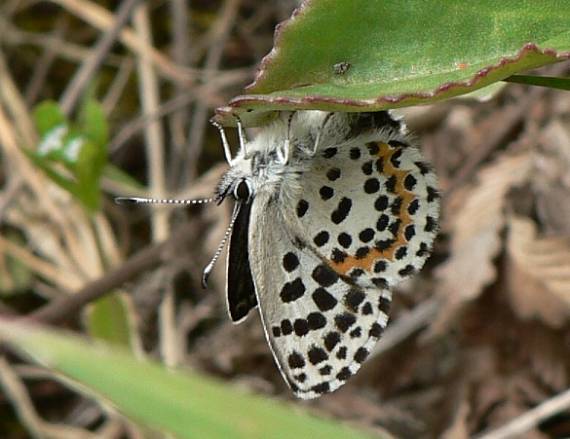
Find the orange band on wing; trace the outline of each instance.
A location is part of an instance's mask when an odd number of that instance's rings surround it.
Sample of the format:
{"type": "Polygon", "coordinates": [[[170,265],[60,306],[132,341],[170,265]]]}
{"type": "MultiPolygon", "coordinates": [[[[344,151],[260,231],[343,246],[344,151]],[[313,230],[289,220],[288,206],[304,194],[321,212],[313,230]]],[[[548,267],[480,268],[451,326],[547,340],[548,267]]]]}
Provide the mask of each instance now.
{"type": "Polygon", "coordinates": [[[375,261],[379,259],[386,259],[390,261],[394,261],[394,254],[399,247],[408,243],[405,237],[405,227],[413,222],[407,209],[415,197],[414,193],[407,190],[404,185],[404,181],[409,172],[394,167],[391,161],[392,156],[398,149],[403,147],[393,147],[385,143],[376,143],[379,147],[378,157],[383,159],[383,174],[388,178],[395,176],[396,182],[394,193],[402,199],[399,217],[401,223],[397,234],[394,238],[395,242],[387,248],[382,250],[372,247],[369,253],[364,258],[358,258],[349,255],[341,262],[331,262],[331,266],[337,273],[345,275],[353,268],[359,268],[371,272],[375,261]]]}

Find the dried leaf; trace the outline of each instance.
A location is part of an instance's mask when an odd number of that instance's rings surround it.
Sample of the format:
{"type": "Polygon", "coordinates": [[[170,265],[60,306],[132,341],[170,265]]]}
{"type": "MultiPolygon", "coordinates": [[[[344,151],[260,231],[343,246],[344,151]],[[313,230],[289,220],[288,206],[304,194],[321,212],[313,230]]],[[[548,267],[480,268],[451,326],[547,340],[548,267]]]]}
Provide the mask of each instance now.
{"type": "Polygon", "coordinates": [[[541,136],[541,147],[536,153],[533,176],[533,188],[536,194],[536,207],[542,229],[548,234],[570,234],[570,127],[559,119],[555,119],[547,125],[541,136]]]}
{"type": "Polygon", "coordinates": [[[538,236],[534,222],[530,219],[513,215],[509,219],[509,231],[507,241],[507,280],[510,300],[517,315],[524,319],[538,318],[550,326],[558,328],[562,326],[570,316],[570,237],[554,237],[542,238],[538,236]]]}
{"type": "Polygon", "coordinates": [[[505,223],[504,213],[505,197],[510,188],[521,184],[527,177],[531,162],[529,152],[519,154],[505,157],[485,168],[480,172],[478,182],[466,195],[465,199],[457,214],[452,218],[451,235],[451,254],[449,260],[438,269],[436,275],[440,282],[439,294],[446,300],[446,312],[441,313],[437,326],[442,327],[442,319],[448,320],[452,311],[464,303],[472,300],[480,294],[484,287],[496,279],[496,269],[492,261],[500,251],[501,245],[499,234],[505,223]]]}

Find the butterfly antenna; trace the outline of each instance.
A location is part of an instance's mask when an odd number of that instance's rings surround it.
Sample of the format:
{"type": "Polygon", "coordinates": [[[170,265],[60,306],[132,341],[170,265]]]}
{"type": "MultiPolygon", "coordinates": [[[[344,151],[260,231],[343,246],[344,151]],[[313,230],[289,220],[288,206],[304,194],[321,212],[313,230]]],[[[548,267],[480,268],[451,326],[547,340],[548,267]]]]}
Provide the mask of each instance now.
{"type": "Polygon", "coordinates": [[[225,245],[231,234],[235,221],[236,221],[239,209],[236,206],[229,225],[225,232],[224,236],[211,260],[208,264],[203,270],[202,283],[202,288],[207,288],[207,282],[210,274],[221,254],[225,245]]]}
{"type": "Polygon", "coordinates": [[[115,197],[115,203],[123,205],[128,204],[165,204],[188,205],[205,204],[213,202],[215,198],[193,199],[160,199],[140,197],[115,197]]]}

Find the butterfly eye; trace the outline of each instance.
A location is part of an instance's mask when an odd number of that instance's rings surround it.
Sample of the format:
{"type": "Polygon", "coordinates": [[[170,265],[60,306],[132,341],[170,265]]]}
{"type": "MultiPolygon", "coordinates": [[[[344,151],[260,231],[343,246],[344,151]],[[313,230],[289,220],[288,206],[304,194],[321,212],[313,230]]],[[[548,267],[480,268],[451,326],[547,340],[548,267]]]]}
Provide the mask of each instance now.
{"type": "Polygon", "coordinates": [[[235,188],[234,191],[234,196],[236,200],[240,200],[245,201],[249,199],[250,195],[250,189],[248,185],[245,180],[241,180],[235,188]]]}

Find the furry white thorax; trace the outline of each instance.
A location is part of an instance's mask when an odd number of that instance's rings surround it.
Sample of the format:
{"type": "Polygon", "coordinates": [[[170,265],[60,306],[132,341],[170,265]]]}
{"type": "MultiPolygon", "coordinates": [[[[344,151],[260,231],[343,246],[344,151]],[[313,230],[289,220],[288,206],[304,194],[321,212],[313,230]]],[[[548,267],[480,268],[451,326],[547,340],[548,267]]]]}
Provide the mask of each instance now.
{"type": "Polygon", "coordinates": [[[278,194],[285,199],[300,189],[299,182],[300,175],[306,171],[310,165],[310,161],[316,152],[315,145],[320,133],[319,145],[330,145],[336,139],[341,140],[344,133],[340,125],[333,120],[327,123],[326,130],[322,130],[323,123],[329,113],[320,111],[300,111],[293,114],[286,112],[280,113],[277,119],[267,126],[260,130],[253,140],[246,142],[231,161],[230,168],[222,179],[217,191],[218,195],[225,194],[233,194],[237,185],[244,180],[249,188],[250,197],[254,197],[260,191],[266,191],[274,194],[278,194]]]}
{"type": "MultiPolygon", "coordinates": [[[[220,201],[228,195],[233,194],[236,199],[235,192],[237,187],[242,181],[247,184],[250,200],[256,196],[261,190],[280,198],[283,208],[302,191],[301,176],[311,167],[311,161],[316,153],[328,147],[335,146],[354,140],[347,138],[349,127],[347,120],[349,113],[332,113],[314,110],[293,112],[281,112],[273,122],[262,128],[252,140],[244,143],[230,163],[230,168],[222,178],[216,191],[216,196],[220,201]]],[[[407,136],[407,130],[402,123],[402,132],[391,132],[390,138],[402,140],[407,136]]],[[[372,131],[366,137],[377,138],[380,134],[372,131]]]]}

